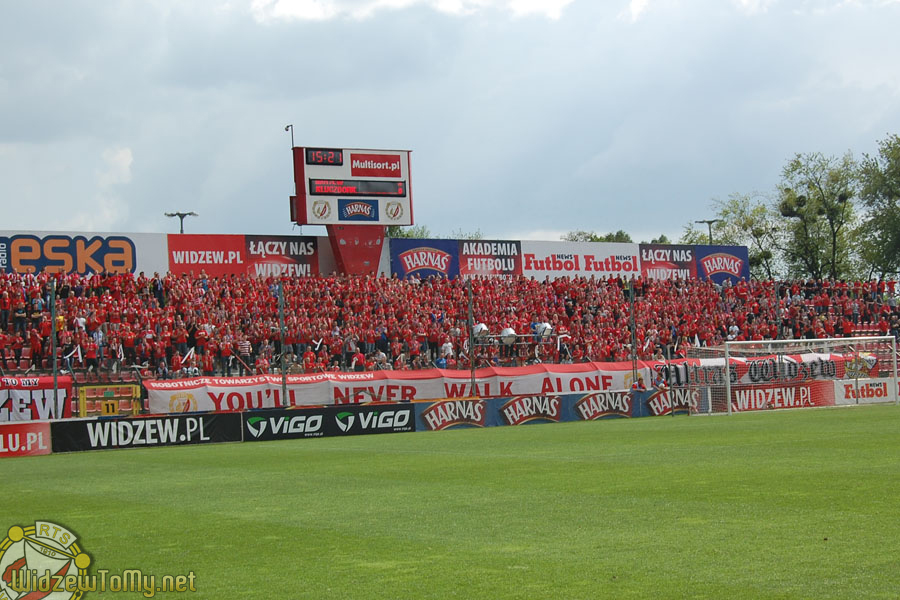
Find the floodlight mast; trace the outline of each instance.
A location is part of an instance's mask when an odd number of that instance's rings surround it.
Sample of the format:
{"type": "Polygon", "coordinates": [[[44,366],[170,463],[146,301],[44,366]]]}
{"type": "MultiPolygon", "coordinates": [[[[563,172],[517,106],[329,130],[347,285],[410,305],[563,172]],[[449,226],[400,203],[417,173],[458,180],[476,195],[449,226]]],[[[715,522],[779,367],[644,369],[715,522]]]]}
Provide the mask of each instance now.
{"type": "Polygon", "coordinates": [[[180,220],[180,229],[179,233],[184,234],[184,229],[183,225],[185,217],[189,216],[193,216],[198,217],[199,215],[195,212],[191,211],[189,212],[170,212],[164,213],[165,216],[170,217],[178,217],[180,220]]]}

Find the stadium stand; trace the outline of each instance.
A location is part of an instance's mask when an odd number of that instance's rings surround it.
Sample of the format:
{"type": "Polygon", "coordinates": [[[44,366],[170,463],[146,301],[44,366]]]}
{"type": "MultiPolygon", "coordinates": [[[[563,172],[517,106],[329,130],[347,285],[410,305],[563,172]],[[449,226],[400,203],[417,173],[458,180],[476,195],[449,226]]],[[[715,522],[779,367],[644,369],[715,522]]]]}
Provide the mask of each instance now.
{"type": "MultiPolygon", "coordinates": [[[[0,293],[10,301],[0,312],[0,352],[6,372],[50,371],[50,335],[57,333],[57,368],[75,373],[76,383],[132,382],[139,378],[262,372],[278,366],[281,349],[276,279],[245,276],[208,277],[202,273],[198,276],[111,274],[32,274],[0,273],[0,293]],[[57,302],[56,323],[52,322],[50,307],[51,278],[56,278],[57,302]]],[[[292,373],[350,369],[358,352],[365,358],[355,363],[364,369],[469,368],[466,331],[467,299],[466,281],[436,278],[424,280],[360,276],[285,278],[285,357],[292,373]]],[[[723,286],[700,280],[641,280],[633,280],[635,337],[638,359],[682,356],[691,345],[718,345],[727,339],[816,338],[900,334],[895,281],[745,281],[723,286]]],[[[536,362],[622,361],[631,359],[631,300],[628,282],[618,279],[563,278],[540,281],[521,277],[473,279],[474,316],[492,335],[474,347],[477,365],[518,365],[536,362]],[[517,342],[508,345],[498,339],[504,328],[518,332],[517,342]],[[553,335],[546,337],[535,335],[542,323],[550,323],[553,335]]]]}

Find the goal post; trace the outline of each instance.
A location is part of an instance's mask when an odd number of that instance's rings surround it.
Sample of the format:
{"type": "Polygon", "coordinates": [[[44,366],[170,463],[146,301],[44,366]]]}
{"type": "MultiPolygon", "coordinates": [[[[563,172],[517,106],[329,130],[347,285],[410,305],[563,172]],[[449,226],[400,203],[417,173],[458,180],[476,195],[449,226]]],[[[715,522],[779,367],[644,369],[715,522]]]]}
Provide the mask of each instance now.
{"type": "Polygon", "coordinates": [[[897,344],[894,336],[873,336],[869,337],[748,341],[729,341],[718,347],[696,347],[689,350],[687,363],[686,385],[697,388],[695,412],[705,414],[741,412],[766,409],[848,405],[878,403],[898,403],[897,344]]]}

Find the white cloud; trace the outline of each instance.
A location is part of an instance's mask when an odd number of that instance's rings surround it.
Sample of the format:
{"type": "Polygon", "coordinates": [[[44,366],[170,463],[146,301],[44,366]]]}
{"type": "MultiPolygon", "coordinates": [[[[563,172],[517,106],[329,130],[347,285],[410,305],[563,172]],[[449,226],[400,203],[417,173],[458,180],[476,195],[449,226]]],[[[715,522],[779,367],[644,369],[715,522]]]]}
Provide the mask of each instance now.
{"type": "Polygon", "coordinates": [[[360,19],[370,18],[380,11],[405,9],[419,5],[430,7],[439,12],[456,15],[472,15],[484,10],[495,9],[505,10],[517,17],[535,15],[557,20],[561,17],[564,9],[575,0],[252,0],[251,9],[255,19],[261,22],[285,20],[323,21],[341,17],[360,19]]]}
{"type": "Polygon", "coordinates": [[[98,185],[102,188],[108,188],[114,185],[128,183],[131,181],[131,166],[133,162],[133,157],[130,148],[108,148],[102,152],[102,158],[105,164],[105,170],[101,171],[98,176],[98,185]]]}
{"type": "Polygon", "coordinates": [[[737,4],[745,13],[752,14],[766,13],[769,8],[777,3],[777,0],[737,0],[737,4]]]}
{"type": "Polygon", "coordinates": [[[620,13],[620,17],[630,21],[633,23],[637,21],[646,11],[650,0],[630,0],[627,9],[620,13]]]}

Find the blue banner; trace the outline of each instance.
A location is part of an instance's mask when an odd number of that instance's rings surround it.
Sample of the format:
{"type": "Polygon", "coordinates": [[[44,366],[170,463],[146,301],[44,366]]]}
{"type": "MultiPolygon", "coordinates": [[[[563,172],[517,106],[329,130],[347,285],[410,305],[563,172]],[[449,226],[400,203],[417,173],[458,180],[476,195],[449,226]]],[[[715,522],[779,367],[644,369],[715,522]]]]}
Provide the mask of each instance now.
{"type": "Polygon", "coordinates": [[[699,279],[710,280],[719,285],[727,281],[735,283],[742,279],[749,280],[750,273],[748,249],[744,246],[695,246],[696,266],[696,274],[699,279]]]}
{"type": "Polygon", "coordinates": [[[391,272],[404,279],[414,275],[419,278],[426,278],[430,276],[440,276],[448,278],[456,278],[459,274],[459,244],[457,240],[396,238],[390,240],[391,272]]]}
{"type": "Polygon", "coordinates": [[[514,425],[670,415],[674,414],[688,414],[691,405],[698,406],[700,392],[695,389],[675,389],[671,390],[651,390],[638,392],[624,391],[597,392],[588,394],[536,395],[481,399],[450,399],[432,402],[415,402],[416,431],[435,431],[449,429],[488,427],[514,425]]]}

